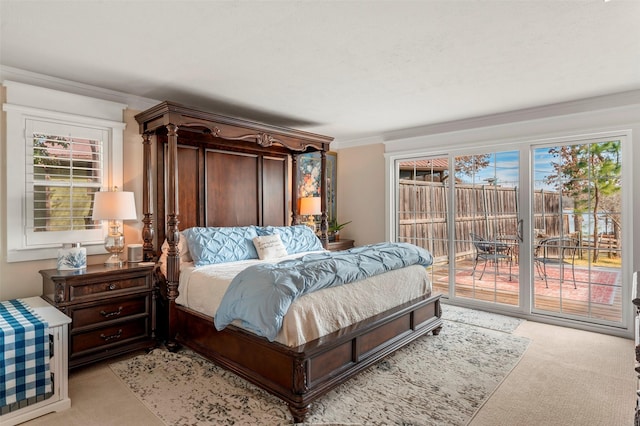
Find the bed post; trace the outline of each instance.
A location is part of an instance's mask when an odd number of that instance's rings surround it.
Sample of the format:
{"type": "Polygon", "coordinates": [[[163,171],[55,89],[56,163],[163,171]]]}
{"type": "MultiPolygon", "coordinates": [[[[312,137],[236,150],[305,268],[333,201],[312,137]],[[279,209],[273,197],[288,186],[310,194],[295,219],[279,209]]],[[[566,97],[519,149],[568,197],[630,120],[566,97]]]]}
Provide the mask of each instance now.
{"type": "Polygon", "coordinates": [[[167,260],[167,298],[169,303],[168,314],[168,331],[167,348],[171,351],[175,351],[178,346],[175,340],[176,334],[176,313],[175,300],[178,296],[179,272],[179,260],[178,245],[180,236],[178,226],[179,222],[178,217],[179,212],[178,203],[178,184],[177,179],[178,173],[177,144],[177,134],[178,126],[169,123],[166,127],[168,131],[168,158],[167,165],[168,169],[167,186],[167,222],[166,237],[168,245],[167,260]]]}
{"type": "Polygon", "coordinates": [[[143,257],[144,261],[153,261],[156,257],[153,240],[154,236],[153,221],[153,212],[151,206],[152,180],[151,147],[151,135],[145,132],[143,135],[143,216],[144,214],[142,235],[143,243],[143,257]]]}
{"type": "Polygon", "coordinates": [[[321,239],[322,242],[325,247],[328,242],[328,234],[327,211],[327,183],[326,168],[327,164],[326,155],[326,151],[322,149],[321,154],[321,183],[320,187],[321,207],[321,221],[320,225],[321,239]]]}
{"type": "MultiPolygon", "coordinates": [[[[308,367],[308,362],[302,357],[297,356],[293,360],[293,392],[295,395],[302,396],[306,394],[309,390],[307,373],[308,367]]],[[[294,423],[304,423],[304,420],[309,411],[311,404],[305,401],[299,404],[289,402],[289,410],[294,420],[294,423]]]]}
{"type": "Polygon", "coordinates": [[[292,163],[292,180],[291,203],[291,224],[295,225],[299,224],[298,219],[298,214],[299,210],[298,205],[298,190],[297,186],[298,176],[298,166],[297,162],[298,158],[298,154],[291,153],[292,163]]]}

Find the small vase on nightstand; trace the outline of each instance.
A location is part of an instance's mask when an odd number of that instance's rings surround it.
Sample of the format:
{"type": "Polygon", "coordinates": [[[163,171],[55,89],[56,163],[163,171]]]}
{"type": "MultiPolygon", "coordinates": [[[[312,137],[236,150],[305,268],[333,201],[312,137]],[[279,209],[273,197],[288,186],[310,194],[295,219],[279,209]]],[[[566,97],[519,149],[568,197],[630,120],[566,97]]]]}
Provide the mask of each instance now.
{"type": "Polygon", "coordinates": [[[86,268],[87,264],[86,253],[86,248],[80,246],[80,243],[73,243],[69,244],[63,244],[63,248],[59,249],[57,259],[57,270],[80,270],[86,268]]]}

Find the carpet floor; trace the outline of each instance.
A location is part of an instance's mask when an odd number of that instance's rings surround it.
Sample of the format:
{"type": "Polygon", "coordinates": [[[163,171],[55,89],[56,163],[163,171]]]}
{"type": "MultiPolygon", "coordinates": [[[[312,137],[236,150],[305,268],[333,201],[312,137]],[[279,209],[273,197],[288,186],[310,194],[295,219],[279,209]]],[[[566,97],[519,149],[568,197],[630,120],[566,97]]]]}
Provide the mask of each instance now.
{"type": "MultiPolygon", "coordinates": [[[[465,425],[521,359],[529,343],[529,339],[493,329],[503,327],[506,319],[491,320],[493,314],[475,313],[466,320],[459,308],[444,306],[445,325],[439,336],[424,336],[351,379],[314,403],[307,418],[307,424],[375,425],[390,424],[415,425],[465,425]],[[468,323],[482,321],[483,327],[468,323]]],[[[168,425],[227,425],[250,424],[272,425],[289,424],[291,419],[287,406],[281,401],[233,374],[187,350],[174,354],[162,349],[157,349],[152,352],[112,364],[110,368],[155,415],[168,425]]],[[[506,328],[513,329],[517,324],[513,323],[506,328]]]]}

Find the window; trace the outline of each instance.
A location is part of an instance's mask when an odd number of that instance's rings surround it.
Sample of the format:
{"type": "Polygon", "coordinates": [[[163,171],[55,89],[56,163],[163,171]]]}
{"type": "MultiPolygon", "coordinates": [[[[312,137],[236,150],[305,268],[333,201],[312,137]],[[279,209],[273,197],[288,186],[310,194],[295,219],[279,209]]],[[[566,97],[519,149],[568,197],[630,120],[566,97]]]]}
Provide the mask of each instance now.
{"type": "Polygon", "coordinates": [[[58,248],[64,243],[81,242],[91,254],[104,252],[103,242],[106,229],[102,223],[91,221],[93,195],[96,191],[122,185],[122,132],[125,123],[109,119],[121,119],[124,105],[11,82],[3,82],[7,89],[7,103],[3,105],[7,120],[7,201],[7,247],[6,254],[8,262],[56,257],[58,248]]]}
{"type": "Polygon", "coordinates": [[[26,119],[27,148],[26,156],[26,191],[25,195],[26,209],[25,235],[27,240],[27,245],[45,244],[50,243],[55,244],[63,240],[72,231],[79,241],[95,241],[101,238],[102,222],[94,223],[91,219],[93,194],[102,187],[103,175],[103,148],[108,138],[108,134],[105,130],[26,119]]]}

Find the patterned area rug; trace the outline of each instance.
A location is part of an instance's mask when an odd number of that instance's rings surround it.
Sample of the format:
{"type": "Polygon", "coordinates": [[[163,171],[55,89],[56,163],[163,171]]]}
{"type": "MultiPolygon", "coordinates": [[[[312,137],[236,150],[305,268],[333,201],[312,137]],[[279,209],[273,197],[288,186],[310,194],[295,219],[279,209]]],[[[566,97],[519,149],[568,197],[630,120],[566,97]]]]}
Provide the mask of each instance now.
{"type": "Polygon", "coordinates": [[[557,298],[561,297],[565,299],[580,301],[590,301],[594,303],[612,305],[614,300],[616,291],[621,287],[621,272],[612,269],[608,270],[603,268],[596,269],[578,268],[575,269],[575,280],[576,288],[574,288],[574,275],[569,267],[565,267],[561,273],[560,268],[556,267],[551,268],[547,267],[547,281],[548,287],[536,271],[535,289],[535,295],[557,298]],[[562,274],[562,281],[560,278],[562,274]]]}
{"type": "MultiPolygon", "coordinates": [[[[307,418],[307,424],[365,425],[462,425],[466,424],[518,362],[529,344],[529,339],[456,321],[446,320],[440,336],[427,335],[421,338],[361,373],[314,403],[307,418]]],[[[290,424],[292,420],[287,407],[284,403],[233,374],[186,350],[173,354],[161,348],[111,365],[111,368],[142,402],[167,425],[277,425],[290,424]]]]}
{"type": "Polygon", "coordinates": [[[459,322],[499,331],[511,333],[525,320],[518,318],[471,309],[450,305],[442,304],[442,318],[447,320],[459,322]]]}

